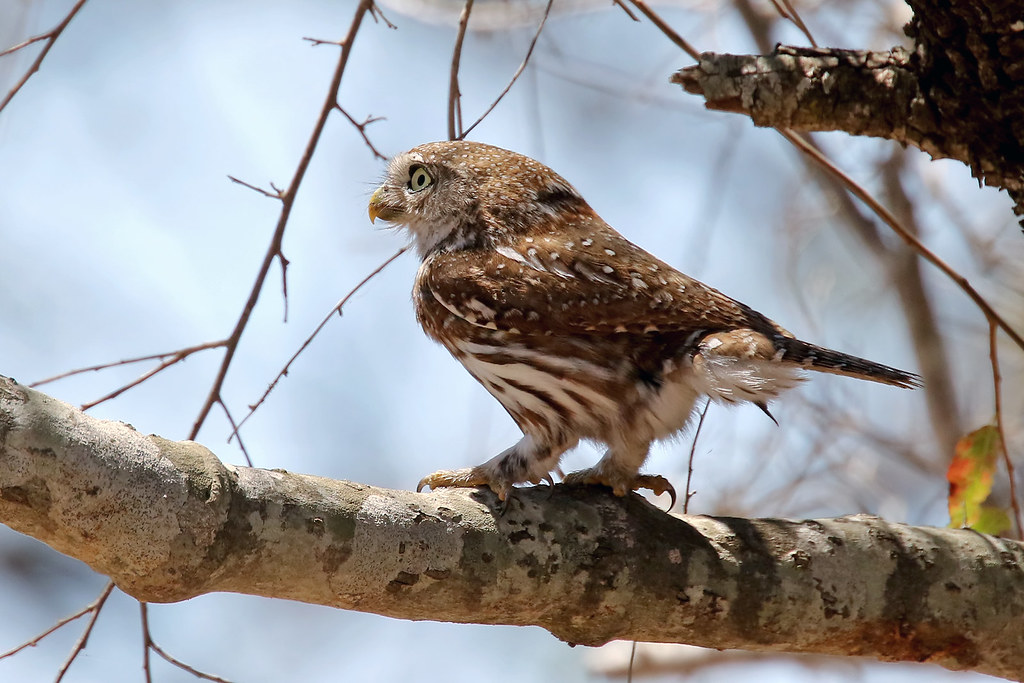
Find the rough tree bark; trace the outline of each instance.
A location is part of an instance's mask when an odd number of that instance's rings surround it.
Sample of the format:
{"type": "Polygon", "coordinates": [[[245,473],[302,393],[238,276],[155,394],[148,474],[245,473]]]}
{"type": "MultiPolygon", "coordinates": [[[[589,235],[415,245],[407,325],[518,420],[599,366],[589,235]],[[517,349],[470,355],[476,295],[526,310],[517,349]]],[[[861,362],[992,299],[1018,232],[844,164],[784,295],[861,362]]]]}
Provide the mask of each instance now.
{"type": "Polygon", "coordinates": [[[915,14],[904,30],[915,43],[910,52],[899,47],[880,52],[778,46],[769,56],[704,53],[697,65],[680,70],[671,79],[689,92],[705,96],[708,108],[747,114],[756,125],[807,131],[842,130],[851,134],[882,137],[917,146],[935,158],[954,158],[968,165],[976,178],[991,186],[1005,189],[1015,203],[1015,213],[1024,220],[1024,97],[1024,13],[1018,0],[952,0],[908,0],[915,14]]]}
{"type": "Polygon", "coordinates": [[[967,531],[910,527],[867,516],[803,521],[672,516],[636,496],[620,499],[594,488],[519,491],[504,515],[491,492],[456,490],[419,494],[284,472],[226,465],[200,444],[142,435],[129,425],[92,418],[66,404],[0,376],[0,520],[111,577],[123,591],[145,602],[179,601],[217,590],[291,599],[409,619],[541,626],[567,642],[596,645],[615,639],[689,643],[718,648],[869,656],[885,660],[920,661],[1014,678],[1024,677],[1024,545],[967,531]]]}

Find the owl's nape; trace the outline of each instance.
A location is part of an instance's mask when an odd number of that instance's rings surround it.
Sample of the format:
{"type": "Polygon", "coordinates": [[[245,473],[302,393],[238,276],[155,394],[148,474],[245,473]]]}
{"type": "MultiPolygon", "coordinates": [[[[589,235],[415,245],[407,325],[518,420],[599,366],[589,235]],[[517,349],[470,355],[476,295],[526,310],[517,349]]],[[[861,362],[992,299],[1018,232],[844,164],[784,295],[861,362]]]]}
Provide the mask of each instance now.
{"type": "Polygon", "coordinates": [[[504,406],[525,435],[518,443],[477,467],[436,472],[424,478],[418,487],[489,486],[504,500],[514,484],[549,480],[562,455],[584,438],[607,445],[606,454],[592,467],[565,477],[566,484],[605,484],[618,496],[642,488],[676,494],[664,477],[639,474],[652,442],[674,436],[688,425],[694,405],[704,396],[723,403],[751,402],[768,414],[768,402],[800,382],[806,369],[905,387],[920,385],[914,374],[800,341],[762,314],[681,273],[625,239],[597,215],[569,183],[539,162],[506,150],[470,141],[427,143],[395,157],[370,201],[369,214],[407,229],[423,261],[412,293],[417,317],[426,334],[443,345],[504,406]]]}

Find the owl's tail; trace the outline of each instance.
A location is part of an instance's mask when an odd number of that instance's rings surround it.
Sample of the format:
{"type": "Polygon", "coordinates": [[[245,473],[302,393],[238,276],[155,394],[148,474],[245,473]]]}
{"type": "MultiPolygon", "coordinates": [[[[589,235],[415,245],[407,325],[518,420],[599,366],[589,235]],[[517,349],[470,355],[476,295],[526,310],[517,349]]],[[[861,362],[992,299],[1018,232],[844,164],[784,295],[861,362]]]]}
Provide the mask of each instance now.
{"type": "Polygon", "coordinates": [[[867,380],[903,388],[917,388],[923,384],[919,375],[854,356],[821,347],[789,337],[774,339],[776,347],[784,349],[782,360],[796,363],[809,370],[867,380]]]}

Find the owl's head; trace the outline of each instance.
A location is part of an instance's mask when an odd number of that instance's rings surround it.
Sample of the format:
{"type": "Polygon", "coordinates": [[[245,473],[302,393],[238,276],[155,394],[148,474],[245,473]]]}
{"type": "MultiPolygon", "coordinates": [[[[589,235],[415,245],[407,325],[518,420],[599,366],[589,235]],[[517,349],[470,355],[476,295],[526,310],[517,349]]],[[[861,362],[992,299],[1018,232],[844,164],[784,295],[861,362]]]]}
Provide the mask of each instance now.
{"type": "Polygon", "coordinates": [[[374,192],[368,205],[371,221],[378,218],[408,229],[421,257],[439,249],[463,249],[497,244],[535,226],[543,216],[550,217],[570,203],[580,210],[590,211],[581,197],[565,180],[539,162],[508,150],[480,143],[464,141],[446,141],[422,144],[390,160],[384,181],[374,192]]]}

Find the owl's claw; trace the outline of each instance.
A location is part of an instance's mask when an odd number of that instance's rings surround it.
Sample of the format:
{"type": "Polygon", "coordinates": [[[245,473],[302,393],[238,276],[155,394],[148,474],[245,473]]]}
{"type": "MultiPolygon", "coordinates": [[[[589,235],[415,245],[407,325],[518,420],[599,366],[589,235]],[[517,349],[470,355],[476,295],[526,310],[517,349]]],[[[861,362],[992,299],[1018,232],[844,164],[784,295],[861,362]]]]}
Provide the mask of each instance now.
{"type": "Polygon", "coordinates": [[[630,491],[645,489],[649,490],[657,496],[667,492],[670,496],[671,502],[669,509],[675,506],[677,498],[676,492],[672,484],[664,477],[659,475],[612,473],[604,471],[594,467],[571,473],[564,477],[563,482],[568,485],[587,485],[597,484],[611,488],[614,494],[621,497],[626,495],[630,491]]]}
{"type": "Polygon", "coordinates": [[[463,468],[455,470],[441,470],[433,473],[421,479],[416,488],[417,492],[421,492],[426,487],[433,489],[444,487],[470,488],[480,486],[488,486],[504,503],[512,487],[511,482],[495,480],[484,468],[478,466],[469,468],[463,468]]]}

